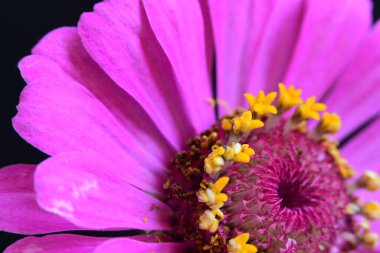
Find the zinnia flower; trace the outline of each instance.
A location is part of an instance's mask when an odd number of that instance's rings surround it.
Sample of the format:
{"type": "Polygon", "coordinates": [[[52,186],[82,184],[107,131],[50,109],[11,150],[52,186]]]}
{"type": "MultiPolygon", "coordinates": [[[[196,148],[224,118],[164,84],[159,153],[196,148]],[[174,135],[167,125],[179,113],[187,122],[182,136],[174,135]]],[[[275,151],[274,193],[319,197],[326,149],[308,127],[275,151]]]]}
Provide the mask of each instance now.
{"type": "Polygon", "coordinates": [[[364,0],[296,0],[196,1],[108,0],[96,5],[93,12],[82,15],[77,28],[71,27],[60,28],[45,36],[19,66],[27,85],[21,95],[18,112],[13,121],[14,128],[27,141],[51,157],[37,165],[13,165],[0,170],[0,228],[5,231],[30,235],[57,234],[25,238],[10,246],[5,252],[73,252],[77,253],[142,252],[340,252],[372,250],[379,253],[378,241],[380,210],[378,195],[371,193],[380,187],[379,167],[380,163],[379,113],[380,85],[380,26],[371,27],[371,4],[364,0]],[[69,234],[75,230],[122,231],[132,229],[140,231],[137,236],[110,238],[69,234]]]}

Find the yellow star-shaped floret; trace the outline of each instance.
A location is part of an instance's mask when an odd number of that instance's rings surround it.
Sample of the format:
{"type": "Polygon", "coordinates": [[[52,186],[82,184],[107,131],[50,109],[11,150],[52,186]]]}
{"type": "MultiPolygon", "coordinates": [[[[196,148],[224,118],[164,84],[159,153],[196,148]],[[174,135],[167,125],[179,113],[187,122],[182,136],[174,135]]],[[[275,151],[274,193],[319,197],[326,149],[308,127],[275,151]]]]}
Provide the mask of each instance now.
{"type": "Polygon", "coordinates": [[[222,147],[220,147],[210,153],[208,157],[204,160],[204,168],[206,173],[209,174],[215,174],[221,171],[224,165],[224,160],[223,156],[225,152],[225,149],[222,147]]]}
{"type": "Polygon", "coordinates": [[[235,134],[239,133],[243,133],[243,134],[251,131],[254,129],[259,128],[264,126],[264,124],[261,120],[253,119],[252,120],[252,115],[251,111],[244,111],[240,117],[237,117],[232,120],[233,124],[232,128],[235,134]]]}
{"type": "Polygon", "coordinates": [[[323,111],[327,108],[325,104],[321,103],[316,103],[316,99],[314,95],[306,100],[306,102],[299,106],[297,109],[296,115],[300,117],[302,121],[303,120],[306,120],[312,118],[318,120],[320,119],[320,116],[319,111],[323,111]]]}
{"type": "Polygon", "coordinates": [[[247,163],[250,161],[250,157],[256,152],[251,148],[250,148],[248,144],[244,144],[236,143],[233,142],[231,145],[226,147],[226,151],[224,155],[224,157],[226,160],[230,160],[243,163],[247,163]]]}
{"type": "Polygon", "coordinates": [[[247,100],[249,104],[250,108],[251,111],[257,114],[258,118],[261,118],[263,115],[268,114],[277,114],[277,109],[274,105],[273,107],[272,103],[278,94],[276,92],[272,92],[266,95],[263,91],[260,91],[257,97],[256,97],[249,93],[244,94],[244,95],[247,100]]]}
{"type": "Polygon", "coordinates": [[[249,239],[249,233],[243,233],[232,239],[228,241],[227,249],[229,253],[256,253],[258,249],[257,248],[256,246],[251,244],[247,244],[247,242],[249,239]]]}
{"type": "Polygon", "coordinates": [[[361,210],[364,216],[368,219],[373,221],[375,220],[379,220],[380,218],[380,207],[379,203],[378,203],[374,201],[369,201],[371,202],[368,202],[361,207],[361,210]]]}
{"type": "Polygon", "coordinates": [[[339,131],[341,127],[341,121],[339,115],[335,113],[331,113],[325,112],[319,125],[320,130],[321,130],[326,133],[330,133],[333,134],[339,131]]]}
{"type": "Polygon", "coordinates": [[[380,176],[377,172],[373,171],[365,171],[363,175],[359,178],[358,183],[359,186],[373,192],[373,191],[377,191],[380,187],[380,176]]]}
{"type": "Polygon", "coordinates": [[[197,192],[198,201],[200,202],[207,203],[205,204],[211,208],[209,209],[217,209],[223,207],[225,202],[228,200],[228,196],[224,193],[222,193],[223,190],[228,183],[229,181],[229,177],[220,177],[215,183],[215,184],[210,183],[206,189],[202,189],[197,192]]]}
{"type": "Polygon", "coordinates": [[[277,107],[280,108],[281,113],[286,111],[294,106],[303,102],[303,100],[300,96],[302,92],[302,90],[301,89],[297,89],[292,85],[287,88],[283,83],[279,83],[279,95],[277,103],[277,107]]]}
{"type": "Polygon", "coordinates": [[[207,230],[211,233],[215,233],[218,228],[219,224],[219,220],[216,218],[219,217],[219,219],[223,219],[224,216],[222,212],[218,209],[213,209],[215,210],[207,210],[201,215],[199,219],[200,223],[199,224],[199,228],[203,230],[207,230]]]}

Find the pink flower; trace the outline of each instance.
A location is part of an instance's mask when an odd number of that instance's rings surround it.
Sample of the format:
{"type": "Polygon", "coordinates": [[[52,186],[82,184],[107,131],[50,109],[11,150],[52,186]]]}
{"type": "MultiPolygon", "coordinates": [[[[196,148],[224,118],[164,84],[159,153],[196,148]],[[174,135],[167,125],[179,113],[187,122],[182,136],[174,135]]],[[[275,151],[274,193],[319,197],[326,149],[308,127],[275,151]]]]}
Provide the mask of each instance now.
{"type": "Polygon", "coordinates": [[[321,1],[317,0],[263,1],[257,0],[231,1],[195,1],[109,0],[96,5],[93,12],[83,14],[76,28],[60,28],[45,36],[19,66],[27,85],[22,93],[13,125],[16,130],[24,139],[51,157],[37,165],[13,165],[0,170],[0,230],[30,235],[66,232],[42,237],[27,237],[10,246],[5,252],[97,252],[255,252],[256,248],[270,252],[316,252],[326,250],[336,252],[357,247],[358,252],[366,252],[362,245],[378,253],[375,233],[380,233],[380,222],[373,221],[370,228],[361,221],[379,219],[380,206],[370,200],[380,200],[377,194],[363,191],[378,188],[380,159],[379,117],[380,109],[380,25],[371,27],[371,7],[369,1],[357,0],[321,1]],[[274,95],[255,97],[261,89],[267,92],[276,91],[279,81],[301,88],[303,100],[314,95],[341,117],[342,127],[336,115],[325,114],[319,124],[304,124],[308,118],[318,118],[325,105],[313,106],[313,98],[302,104],[298,95],[285,100],[286,91],[280,91],[275,101],[274,95]],[[142,235],[116,238],[81,236],[68,233],[75,230],[120,231],[130,229],[149,231],[142,235]],[[220,115],[229,114],[223,121],[215,121],[215,113],[208,100],[215,92],[219,104],[227,103],[232,109],[243,105],[245,92],[253,93],[254,97],[247,95],[251,109],[231,113],[219,105],[220,115]],[[339,129],[340,153],[325,135],[339,129]],[[357,177],[350,180],[351,166],[355,168],[357,177]]]}

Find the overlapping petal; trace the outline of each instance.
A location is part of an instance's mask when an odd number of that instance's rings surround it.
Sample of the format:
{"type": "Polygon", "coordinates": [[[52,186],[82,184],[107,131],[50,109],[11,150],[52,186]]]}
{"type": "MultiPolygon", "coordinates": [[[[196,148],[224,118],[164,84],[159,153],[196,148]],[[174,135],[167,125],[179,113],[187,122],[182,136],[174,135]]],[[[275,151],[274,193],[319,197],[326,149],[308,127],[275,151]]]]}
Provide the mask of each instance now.
{"type": "MultiPolygon", "coordinates": [[[[134,228],[150,230],[170,230],[169,218],[171,211],[168,206],[145,192],[128,184],[129,177],[141,173],[139,169],[127,163],[122,167],[113,161],[108,161],[94,154],[78,152],[62,153],[51,158],[38,165],[35,177],[35,188],[39,205],[46,210],[65,218],[79,226],[91,229],[123,229],[134,228]]],[[[135,180],[145,181],[157,189],[160,189],[152,176],[135,180]]]]}
{"type": "Polygon", "coordinates": [[[157,252],[174,253],[185,252],[186,248],[186,243],[170,243],[166,242],[162,243],[148,243],[135,240],[127,238],[119,238],[117,239],[113,239],[106,242],[99,246],[93,253],[107,253],[111,252],[116,253],[124,253],[127,248],[129,253],[146,253],[157,252]]]}
{"type": "Polygon", "coordinates": [[[326,90],[338,77],[342,70],[346,67],[365,36],[369,31],[371,23],[371,2],[367,0],[341,0],[331,1],[306,0],[305,12],[302,22],[302,26],[292,58],[284,82],[290,84],[294,84],[303,89],[303,94],[308,97],[314,95],[320,98],[326,90]]]}
{"type": "Polygon", "coordinates": [[[359,134],[349,141],[342,149],[342,153],[360,174],[365,170],[369,169],[378,171],[380,174],[380,158],[379,154],[380,146],[380,138],[379,134],[380,124],[380,120],[377,120],[359,134]]]}
{"type": "MultiPolygon", "coordinates": [[[[240,1],[238,5],[234,0],[228,1],[224,1],[210,0],[208,4],[210,14],[213,27],[214,39],[216,55],[216,65],[217,93],[218,98],[227,101],[232,108],[240,105],[240,96],[244,93],[245,89],[251,75],[254,58],[261,43],[261,37],[265,32],[265,28],[268,22],[270,14],[274,5],[274,1],[240,1]]],[[[264,84],[256,84],[258,90],[264,84]]]]}
{"type": "Polygon", "coordinates": [[[234,1],[213,1],[209,2],[215,37],[217,65],[218,97],[226,100],[234,107],[242,104],[241,95],[245,91],[255,92],[263,88],[269,91],[275,90],[278,82],[285,82],[289,84],[294,84],[304,89],[304,95],[308,96],[313,95],[320,97],[335,80],[347,64],[360,44],[362,39],[369,30],[371,18],[370,2],[357,0],[344,1],[324,2],[313,0],[305,0],[283,1],[244,1],[237,6],[234,1]]]}
{"type": "Polygon", "coordinates": [[[33,177],[35,169],[35,165],[30,165],[21,164],[10,166],[0,169],[0,200],[0,231],[4,231],[22,234],[38,234],[72,230],[80,230],[81,228],[76,226],[62,218],[58,216],[45,211],[37,204],[33,183],[33,177]]]}
{"type": "MultiPolygon", "coordinates": [[[[205,122],[205,116],[197,115],[193,118],[195,112],[187,113],[195,108],[205,108],[201,115],[211,115],[212,107],[206,108],[207,100],[210,96],[210,83],[203,83],[205,77],[199,79],[202,83],[189,83],[183,84],[176,74],[171,62],[172,58],[167,56],[153,32],[146,15],[145,10],[139,1],[130,1],[112,0],[95,5],[94,12],[83,14],[79,23],[80,36],[85,47],[91,56],[114,81],[131,95],[145,110],[152,118],[158,127],[177,149],[181,148],[185,140],[195,134],[195,130],[199,130],[213,121],[212,117],[205,122]],[[192,85],[192,90],[197,87],[196,94],[188,93],[184,94],[181,90],[185,84],[192,85]],[[194,105],[187,107],[190,101],[194,105]],[[133,15],[126,15],[126,13],[133,13],[133,15]]],[[[186,73],[180,73],[182,79],[186,73]]]]}
{"type": "MultiPolygon", "coordinates": [[[[99,155],[122,164],[134,159],[139,162],[142,168],[148,171],[153,171],[158,174],[162,174],[167,163],[165,159],[172,150],[163,143],[158,143],[141,133],[135,133],[139,129],[134,124],[135,132],[128,131],[116,120],[108,109],[84,87],[74,80],[53,61],[41,56],[34,55],[23,59],[19,66],[28,85],[22,92],[17,114],[13,121],[16,131],[25,139],[39,149],[51,155],[66,151],[89,150],[99,155]]],[[[145,122],[135,122],[139,125],[145,122]]]]}
{"type": "Polygon", "coordinates": [[[18,241],[7,248],[3,253],[91,253],[95,250],[97,246],[110,239],[108,238],[101,238],[81,236],[77,235],[72,235],[60,234],[58,235],[52,235],[41,237],[27,237],[23,239],[18,241]]]}
{"type": "Polygon", "coordinates": [[[360,48],[352,59],[351,63],[342,74],[336,84],[336,86],[328,98],[326,102],[330,109],[339,113],[342,117],[342,128],[338,135],[340,138],[344,137],[375,115],[380,112],[380,48],[379,44],[380,38],[380,22],[373,29],[371,33],[366,36],[360,48]]]}
{"type": "Polygon", "coordinates": [[[214,119],[213,111],[207,101],[208,98],[212,98],[211,88],[210,63],[207,58],[210,53],[211,48],[206,43],[206,34],[207,28],[202,13],[201,7],[198,0],[177,1],[169,0],[160,1],[159,6],[155,0],[142,0],[151,27],[158,41],[162,47],[170,62],[178,82],[179,90],[179,95],[196,131],[200,132],[208,128],[214,119]]]}

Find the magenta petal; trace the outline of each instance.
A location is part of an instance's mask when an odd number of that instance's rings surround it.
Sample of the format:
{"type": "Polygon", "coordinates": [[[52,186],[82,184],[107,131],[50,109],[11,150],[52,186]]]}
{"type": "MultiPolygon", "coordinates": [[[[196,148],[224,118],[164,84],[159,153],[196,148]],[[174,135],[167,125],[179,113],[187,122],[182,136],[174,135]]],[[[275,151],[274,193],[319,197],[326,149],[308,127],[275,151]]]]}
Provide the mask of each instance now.
{"type": "Polygon", "coordinates": [[[205,25],[200,4],[198,0],[175,1],[165,0],[161,0],[159,5],[155,0],[144,0],[143,3],[151,26],[154,33],[168,58],[175,73],[178,84],[180,96],[184,104],[188,114],[198,133],[208,128],[214,119],[213,110],[207,100],[212,97],[211,88],[211,82],[209,74],[209,70],[211,67],[207,61],[207,57],[210,53],[205,50],[210,50],[210,48],[206,48],[205,25]]]}
{"type": "MultiPolygon", "coordinates": [[[[167,139],[178,149],[182,147],[185,140],[194,135],[195,131],[193,120],[187,114],[179,91],[179,87],[170,62],[153,34],[140,1],[111,0],[95,5],[95,12],[83,14],[79,23],[79,31],[83,44],[91,56],[110,77],[136,100],[152,118],[167,139]]],[[[186,94],[190,96],[194,94],[186,94]]]]}
{"type": "Polygon", "coordinates": [[[55,232],[59,231],[76,230],[82,229],[57,216],[47,212],[38,206],[33,186],[33,177],[35,169],[35,165],[24,165],[20,164],[10,166],[0,169],[0,231],[4,231],[23,234],[38,234],[55,232]]]}
{"type": "Polygon", "coordinates": [[[127,238],[119,238],[115,239],[109,240],[97,247],[94,253],[125,253],[127,248],[129,253],[150,253],[154,252],[165,253],[180,253],[185,252],[186,248],[186,243],[148,243],[135,240],[127,238]]]}
{"type": "MultiPolygon", "coordinates": [[[[133,228],[151,230],[165,230],[170,229],[169,218],[171,211],[168,206],[144,192],[128,184],[130,174],[134,175],[140,172],[132,165],[126,164],[122,167],[115,169],[119,164],[92,156],[91,154],[77,153],[69,153],[57,155],[45,161],[38,166],[35,176],[35,185],[38,203],[46,210],[61,216],[80,226],[93,229],[114,229],[133,228]]],[[[149,178],[145,179],[150,182],[149,178]]]]}
{"type": "Polygon", "coordinates": [[[338,81],[336,87],[326,102],[330,110],[338,112],[341,115],[343,124],[342,128],[338,134],[338,137],[344,137],[364,122],[372,117],[380,111],[380,42],[380,23],[378,23],[372,32],[368,35],[358,51],[353,58],[352,62],[344,72],[338,81]]]}
{"type": "Polygon", "coordinates": [[[27,237],[18,241],[7,248],[3,253],[92,253],[95,248],[102,243],[111,239],[107,238],[88,237],[76,235],[62,234],[56,235],[50,235],[42,237],[27,237]]]}
{"type": "Polygon", "coordinates": [[[344,157],[346,157],[350,164],[352,164],[356,170],[359,174],[363,171],[368,169],[377,170],[380,174],[380,158],[379,154],[380,146],[380,137],[379,133],[380,125],[380,120],[378,120],[373,123],[361,133],[348,142],[342,149],[342,153],[344,157]]]}
{"type": "MultiPolygon", "coordinates": [[[[17,114],[13,121],[14,128],[25,139],[39,149],[51,155],[66,151],[88,150],[113,161],[128,161],[134,158],[146,169],[162,173],[173,150],[164,143],[156,142],[147,135],[140,131],[136,125],[128,129],[133,131],[127,131],[106,107],[84,87],[71,78],[68,74],[52,61],[44,57],[35,55],[24,58],[19,66],[28,85],[22,92],[17,114]]],[[[133,124],[142,125],[148,122],[134,122],[133,124]]]]}
{"type": "MultiPolygon", "coordinates": [[[[58,65],[74,80],[88,89],[110,112],[118,121],[125,130],[130,133],[129,137],[132,143],[142,143],[147,146],[152,147],[159,145],[160,148],[168,150],[168,152],[163,152],[165,156],[161,158],[166,161],[169,159],[171,147],[154,124],[151,119],[136,101],[127,93],[111,80],[97,64],[92,59],[84,48],[80,39],[77,28],[65,27],[53,31],[48,34],[37,44],[33,50],[33,54],[43,56],[53,61],[58,65]]],[[[158,151],[157,156],[162,155],[158,151]]]]}
{"type": "MultiPolygon", "coordinates": [[[[247,83],[249,79],[254,58],[256,54],[272,9],[274,4],[273,1],[247,0],[239,1],[239,5],[233,0],[222,1],[212,0],[208,2],[215,40],[217,75],[217,95],[219,99],[226,100],[231,108],[233,108],[240,105],[241,98],[246,88],[247,83]]],[[[265,84],[259,83],[255,83],[255,88],[260,89],[265,84]]]]}
{"type": "Polygon", "coordinates": [[[337,78],[339,74],[346,66],[368,31],[371,23],[371,2],[367,0],[337,0],[331,1],[307,0],[302,27],[296,47],[285,80],[286,84],[294,84],[303,89],[303,94],[305,97],[315,95],[319,98],[326,90],[337,78]]]}
{"type": "Polygon", "coordinates": [[[272,10],[268,20],[258,48],[256,53],[252,71],[248,84],[247,90],[251,92],[257,93],[258,89],[255,87],[259,84],[264,85],[266,92],[274,91],[278,89],[278,83],[283,82],[299,35],[302,24],[302,20],[304,13],[305,1],[301,0],[286,0],[284,1],[277,1],[272,10]]]}

